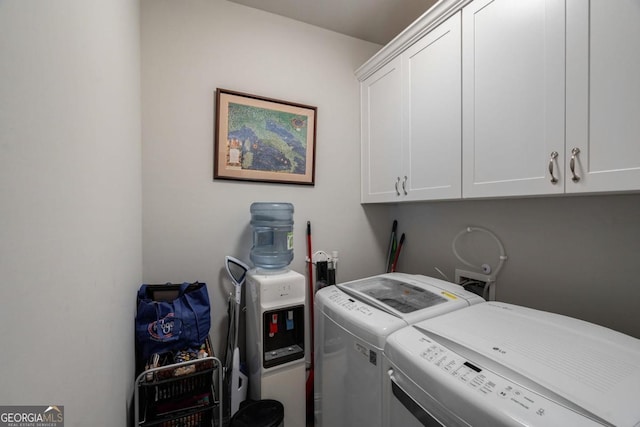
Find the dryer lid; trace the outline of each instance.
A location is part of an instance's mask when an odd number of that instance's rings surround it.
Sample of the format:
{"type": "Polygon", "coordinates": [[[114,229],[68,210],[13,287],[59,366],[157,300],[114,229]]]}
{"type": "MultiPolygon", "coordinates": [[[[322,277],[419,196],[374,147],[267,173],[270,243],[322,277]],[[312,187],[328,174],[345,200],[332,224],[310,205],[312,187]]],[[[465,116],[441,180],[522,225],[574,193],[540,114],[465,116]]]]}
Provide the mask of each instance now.
{"type": "Polygon", "coordinates": [[[640,340],[591,323],[561,315],[500,302],[487,302],[418,323],[415,327],[424,334],[455,346],[457,352],[473,362],[480,357],[499,365],[514,373],[534,391],[541,387],[614,425],[636,426],[640,424],[640,410],[636,402],[640,394],[640,340]]]}

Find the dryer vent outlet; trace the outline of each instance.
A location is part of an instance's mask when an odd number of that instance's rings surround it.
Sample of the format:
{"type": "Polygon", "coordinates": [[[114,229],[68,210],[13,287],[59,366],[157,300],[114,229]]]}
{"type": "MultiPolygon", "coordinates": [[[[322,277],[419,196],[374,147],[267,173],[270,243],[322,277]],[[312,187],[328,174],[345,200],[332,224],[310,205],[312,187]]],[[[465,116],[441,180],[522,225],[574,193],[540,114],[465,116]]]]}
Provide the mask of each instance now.
{"type": "MultiPolygon", "coordinates": [[[[475,293],[481,296],[484,296],[486,287],[488,282],[493,282],[494,278],[490,275],[459,269],[455,269],[455,283],[459,284],[467,290],[475,293]]],[[[490,290],[493,291],[493,285],[490,290]]],[[[490,299],[494,296],[491,294],[490,299]]]]}

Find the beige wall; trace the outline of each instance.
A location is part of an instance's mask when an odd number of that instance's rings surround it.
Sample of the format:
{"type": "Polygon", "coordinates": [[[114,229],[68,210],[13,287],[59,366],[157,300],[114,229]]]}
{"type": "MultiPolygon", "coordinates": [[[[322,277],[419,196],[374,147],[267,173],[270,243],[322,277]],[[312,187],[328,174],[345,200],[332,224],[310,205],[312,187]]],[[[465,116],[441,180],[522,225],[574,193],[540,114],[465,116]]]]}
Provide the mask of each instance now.
{"type": "Polygon", "coordinates": [[[66,426],[125,426],[133,376],[133,317],[135,309],[135,291],[141,279],[141,189],[139,3],[128,0],[92,1],[78,0],[58,0],[54,2],[0,1],[0,230],[0,324],[3,330],[0,357],[0,405],[65,405],[66,426]]]}
{"type": "MultiPolygon", "coordinates": [[[[496,299],[535,308],[551,311],[597,323],[640,338],[640,277],[637,272],[640,261],[640,194],[557,197],[426,203],[405,205],[395,208],[394,214],[399,222],[399,228],[408,234],[399,267],[404,271],[440,277],[433,267],[437,267],[453,279],[455,268],[467,268],[454,255],[451,247],[453,238],[467,226],[484,227],[494,232],[504,244],[508,258],[497,278],[496,299]]],[[[486,234],[476,232],[459,239],[456,248],[461,256],[473,264],[480,265],[485,262],[496,268],[498,260],[498,245],[486,234]]]]}
{"type": "Polygon", "coordinates": [[[305,272],[306,222],[311,220],[314,250],[340,251],[339,279],[346,280],[371,274],[378,265],[386,242],[378,241],[374,231],[381,222],[386,228],[388,208],[364,210],[359,203],[359,85],[352,72],[375,52],[379,46],[223,0],[191,1],[142,0],[143,198],[144,281],[148,283],[178,282],[198,280],[208,282],[213,310],[213,340],[217,349],[225,339],[227,294],[233,289],[223,269],[224,255],[233,255],[248,262],[251,244],[249,205],[255,201],[286,201],[294,204],[294,260],[291,267],[301,273],[305,272]],[[315,187],[213,180],[214,93],[217,87],[318,107],[316,182],[315,187]]]}

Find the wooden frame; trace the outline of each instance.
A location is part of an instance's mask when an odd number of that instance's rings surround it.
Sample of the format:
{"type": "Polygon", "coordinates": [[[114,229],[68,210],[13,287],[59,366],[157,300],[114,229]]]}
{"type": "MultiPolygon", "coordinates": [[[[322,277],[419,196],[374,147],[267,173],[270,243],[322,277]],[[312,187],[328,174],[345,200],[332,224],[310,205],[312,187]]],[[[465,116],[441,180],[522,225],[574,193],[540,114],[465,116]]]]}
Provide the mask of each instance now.
{"type": "Polygon", "coordinates": [[[315,185],[315,145],[317,108],[218,88],[216,94],[214,165],[214,179],[227,179],[309,185],[315,185]]]}

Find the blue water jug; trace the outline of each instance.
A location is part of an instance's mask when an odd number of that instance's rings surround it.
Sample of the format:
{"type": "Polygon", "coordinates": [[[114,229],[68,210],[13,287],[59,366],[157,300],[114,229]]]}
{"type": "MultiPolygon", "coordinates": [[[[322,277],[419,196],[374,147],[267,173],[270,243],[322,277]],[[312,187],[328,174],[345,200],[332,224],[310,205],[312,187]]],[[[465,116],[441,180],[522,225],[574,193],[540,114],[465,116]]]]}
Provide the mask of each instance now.
{"type": "Polygon", "coordinates": [[[253,245],[250,254],[250,259],[256,267],[274,270],[283,269],[289,265],[293,258],[293,216],[294,208],[291,203],[255,202],[250,206],[251,218],[251,224],[253,231],[253,245]]]}

